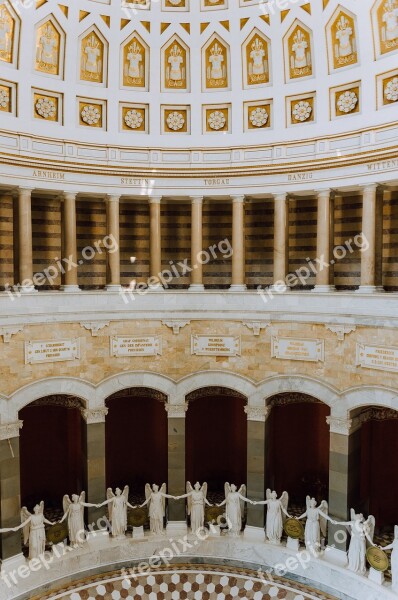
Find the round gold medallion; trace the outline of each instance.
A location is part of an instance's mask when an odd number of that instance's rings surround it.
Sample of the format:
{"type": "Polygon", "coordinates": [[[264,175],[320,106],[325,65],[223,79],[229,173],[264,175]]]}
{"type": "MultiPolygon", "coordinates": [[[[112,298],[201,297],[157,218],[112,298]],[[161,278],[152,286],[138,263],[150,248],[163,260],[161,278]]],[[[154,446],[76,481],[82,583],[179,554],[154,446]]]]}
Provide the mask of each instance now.
{"type": "Polygon", "coordinates": [[[290,538],[295,539],[299,539],[304,537],[304,528],[301,522],[294,518],[287,518],[284,524],[284,531],[290,538]]]}
{"type": "Polygon", "coordinates": [[[67,539],[68,535],[68,527],[66,522],[62,523],[58,523],[50,527],[46,531],[46,535],[47,541],[55,545],[60,543],[67,539]]]}
{"type": "Polygon", "coordinates": [[[145,509],[141,508],[136,508],[128,512],[128,525],[131,527],[139,527],[143,526],[146,522],[148,517],[147,511],[145,509]]]}
{"type": "Polygon", "coordinates": [[[387,554],[381,549],[377,547],[369,547],[366,552],[366,556],[369,563],[372,568],[378,571],[384,572],[388,569],[389,565],[389,560],[387,554]]]}

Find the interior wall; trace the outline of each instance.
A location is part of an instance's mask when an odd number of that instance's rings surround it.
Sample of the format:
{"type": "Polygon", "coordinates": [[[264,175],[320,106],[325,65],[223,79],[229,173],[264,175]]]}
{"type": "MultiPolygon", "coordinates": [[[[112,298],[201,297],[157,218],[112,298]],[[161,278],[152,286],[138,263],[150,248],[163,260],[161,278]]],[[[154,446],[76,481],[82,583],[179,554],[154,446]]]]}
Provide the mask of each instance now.
{"type": "MultiPolygon", "coordinates": [[[[61,272],[55,260],[63,257],[61,246],[61,200],[58,198],[46,198],[32,197],[32,235],[33,257],[33,273],[40,273],[53,266],[59,274],[55,277],[47,278],[43,284],[39,289],[57,289],[61,284],[61,272]]],[[[50,274],[54,272],[50,270],[50,274]]]]}
{"type": "Polygon", "coordinates": [[[27,505],[30,511],[34,504],[43,500],[47,506],[62,508],[62,499],[64,495],[79,492],[83,489],[84,476],[83,457],[81,443],[82,418],[79,409],[69,409],[58,406],[28,406],[20,411],[19,418],[24,421],[20,435],[21,479],[21,497],[22,505],[27,505]]]}
{"type": "Polygon", "coordinates": [[[197,481],[201,483],[207,481],[210,492],[223,491],[225,482],[234,483],[239,486],[246,481],[247,431],[247,417],[243,410],[247,400],[228,396],[218,396],[207,396],[190,401],[186,419],[186,477],[192,484],[197,481]]]}
{"type": "Polygon", "coordinates": [[[398,192],[391,192],[384,200],[383,212],[384,216],[383,233],[383,284],[387,291],[398,291],[398,192]]]}
{"type": "MultiPolygon", "coordinates": [[[[232,248],[232,204],[229,202],[224,203],[205,201],[203,208],[203,248],[206,252],[213,244],[218,245],[222,240],[227,240],[232,248]]],[[[223,289],[229,288],[231,283],[232,269],[232,256],[226,257],[229,253],[224,251],[224,255],[215,247],[216,259],[210,255],[210,259],[208,263],[203,265],[203,281],[206,288],[223,289]]]]}
{"type": "MultiPolygon", "coordinates": [[[[308,267],[308,263],[307,258],[313,259],[316,257],[317,237],[317,200],[314,198],[301,198],[294,198],[289,201],[289,272],[295,272],[302,268],[308,267]]],[[[312,288],[315,284],[315,276],[310,268],[310,276],[306,279],[304,284],[299,283],[295,288],[295,290],[312,288]]]]}
{"type": "Polygon", "coordinates": [[[288,491],[290,499],[294,502],[305,504],[305,498],[307,494],[315,497],[319,500],[327,499],[328,495],[329,461],[329,427],[326,422],[326,418],[330,413],[329,406],[319,403],[293,403],[273,407],[270,415],[268,431],[271,437],[269,447],[268,473],[266,473],[266,486],[276,490],[279,495],[284,491],[288,491]]]}
{"type": "MultiPolygon", "coordinates": [[[[353,241],[356,235],[360,234],[362,230],[362,197],[360,194],[349,196],[336,196],[335,201],[335,227],[334,246],[346,246],[347,241],[353,241]]],[[[334,266],[335,280],[336,288],[342,290],[350,290],[355,289],[360,285],[361,267],[361,251],[352,243],[353,252],[347,252],[345,257],[337,260],[334,266]]]]}
{"type": "Polygon", "coordinates": [[[0,290],[4,290],[7,284],[11,286],[14,284],[14,265],[13,216],[13,200],[12,196],[8,194],[0,195],[0,253],[1,257],[0,264],[0,290]]]}
{"type": "Polygon", "coordinates": [[[127,396],[107,400],[109,410],[106,420],[106,485],[113,488],[118,487],[122,488],[127,484],[136,493],[144,494],[145,483],[160,483],[167,482],[167,458],[168,454],[167,421],[167,414],[163,402],[150,397],[141,397],[127,396]]]}
{"type": "Polygon", "coordinates": [[[263,200],[260,202],[254,202],[245,203],[245,229],[246,251],[245,259],[246,265],[246,284],[249,289],[256,289],[258,285],[265,286],[273,284],[273,254],[274,222],[274,204],[273,200],[263,200]]]}
{"type": "Polygon", "coordinates": [[[178,265],[178,262],[184,262],[185,258],[191,266],[191,207],[190,203],[176,204],[161,204],[162,244],[162,270],[170,270],[174,275],[173,279],[167,284],[169,289],[183,289],[189,287],[190,283],[190,273],[178,277],[172,267],[174,266],[177,270],[178,275],[182,275],[183,271],[178,265]]]}
{"type": "Polygon", "coordinates": [[[78,273],[78,284],[83,289],[99,289],[105,287],[106,281],[106,250],[103,246],[103,241],[106,235],[106,205],[104,200],[99,200],[92,199],[88,200],[77,200],[76,205],[77,231],[77,244],[78,260],[83,260],[83,264],[79,266],[78,273]],[[88,247],[93,248],[95,252],[87,251],[82,256],[82,251],[88,247]],[[100,250],[96,250],[94,245],[96,242],[100,244],[100,250]],[[85,257],[93,257],[90,259],[85,257]]]}
{"type": "Polygon", "coordinates": [[[150,262],[149,245],[149,206],[148,202],[122,202],[120,205],[120,239],[121,285],[128,286],[133,279],[138,283],[147,283],[149,276],[149,266],[150,262]],[[134,257],[134,262],[130,259],[134,257]]]}

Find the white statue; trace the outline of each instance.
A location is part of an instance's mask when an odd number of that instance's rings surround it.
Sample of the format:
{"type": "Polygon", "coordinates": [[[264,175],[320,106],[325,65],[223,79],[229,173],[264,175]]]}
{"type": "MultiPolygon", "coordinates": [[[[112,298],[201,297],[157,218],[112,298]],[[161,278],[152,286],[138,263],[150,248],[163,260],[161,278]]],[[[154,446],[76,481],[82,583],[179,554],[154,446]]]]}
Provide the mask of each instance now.
{"type": "Polygon", "coordinates": [[[292,64],[293,68],[298,69],[306,68],[308,66],[308,57],[307,53],[308,43],[305,35],[303,31],[299,29],[296,33],[293,40],[292,51],[294,52],[295,56],[292,61],[293,65],[292,64]]]}
{"type": "Polygon", "coordinates": [[[246,497],[246,487],[243,483],[238,491],[236,485],[232,484],[231,485],[227,482],[224,486],[225,494],[225,500],[217,505],[220,507],[226,504],[226,519],[230,534],[238,536],[242,528],[242,516],[244,508],[244,502],[254,503],[246,497]]]}
{"type": "Polygon", "coordinates": [[[336,58],[344,58],[350,56],[353,52],[353,42],[350,40],[353,35],[353,31],[348,21],[344,15],[342,15],[337,25],[336,38],[337,42],[335,50],[336,54],[336,58]]]}
{"type": "Polygon", "coordinates": [[[37,58],[38,62],[42,63],[50,67],[56,66],[58,61],[57,58],[57,38],[55,33],[51,25],[47,25],[43,34],[40,38],[40,47],[38,50],[38,54],[37,58]]]}
{"type": "Polygon", "coordinates": [[[210,53],[209,61],[211,64],[210,74],[210,78],[213,79],[218,80],[223,78],[223,68],[222,64],[224,60],[222,47],[215,43],[210,53]]]}
{"type": "Polygon", "coordinates": [[[394,41],[398,43],[398,5],[396,0],[388,0],[384,6],[384,13],[382,19],[384,25],[382,31],[382,35],[383,41],[387,43],[389,47],[393,47],[395,45],[394,41]]]}
{"type": "Polygon", "coordinates": [[[394,539],[392,543],[388,545],[383,547],[379,546],[384,551],[388,550],[392,550],[391,559],[392,588],[393,591],[397,593],[398,591],[398,526],[394,526],[394,539]]]}
{"type": "Polygon", "coordinates": [[[141,78],[141,67],[140,63],[142,62],[142,50],[134,40],[133,44],[128,47],[127,62],[128,60],[128,76],[134,79],[141,78]]]}
{"type": "Polygon", "coordinates": [[[72,501],[67,494],[63,498],[63,506],[64,514],[60,522],[61,523],[67,518],[69,536],[70,542],[72,546],[77,547],[83,543],[85,539],[84,512],[84,507],[97,507],[97,505],[88,503],[85,502],[85,492],[83,491],[80,496],[76,494],[72,495],[72,501]]]}
{"type": "Polygon", "coordinates": [[[159,486],[154,483],[152,487],[147,483],[145,487],[145,491],[146,501],[139,507],[142,507],[149,503],[150,530],[152,534],[159,535],[163,535],[164,531],[163,522],[165,515],[165,499],[168,498],[177,499],[177,498],[166,493],[166,485],[164,482],[159,491],[159,486]]]}
{"type": "Polygon", "coordinates": [[[287,511],[289,497],[287,491],[284,491],[279,499],[276,492],[267,488],[266,495],[267,500],[254,502],[255,505],[260,504],[267,505],[266,528],[266,537],[271,543],[280,544],[283,531],[283,524],[286,516],[290,517],[287,511]]]}
{"type": "Polygon", "coordinates": [[[340,522],[332,521],[333,524],[345,526],[349,528],[351,538],[348,553],[348,568],[352,571],[362,575],[366,574],[366,540],[374,547],[373,539],[375,524],[375,519],[371,514],[365,522],[365,520],[362,514],[356,514],[354,509],[351,509],[351,520],[347,522],[340,522]]]}
{"type": "Polygon", "coordinates": [[[198,481],[193,488],[189,480],[186,485],[187,494],[179,496],[176,499],[187,498],[188,514],[191,518],[191,528],[192,532],[196,532],[204,528],[205,513],[204,509],[206,504],[212,506],[207,499],[207,491],[208,487],[206,481],[202,487],[198,481]]]}
{"type": "Polygon", "coordinates": [[[16,532],[21,529],[23,529],[24,544],[29,546],[29,559],[37,558],[45,553],[45,545],[46,541],[45,530],[45,524],[54,525],[55,523],[51,522],[44,517],[44,503],[43,500],[40,504],[35,506],[32,514],[28,511],[26,507],[22,507],[21,512],[21,525],[13,528],[0,529],[0,533],[16,532]]]}
{"type": "Polygon", "coordinates": [[[328,504],[326,500],[322,501],[318,507],[316,500],[307,495],[306,500],[306,504],[307,510],[297,519],[299,520],[307,517],[305,528],[305,543],[306,549],[316,555],[320,552],[321,546],[321,534],[324,539],[327,535],[327,521],[333,522],[332,520],[328,515],[328,504]]]}
{"type": "Polygon", "coordinates": [[[112,528],[112,536],[119,539],[124,538],[127,528],[127,508],[137,508],[128,503],[129,487],[125,486],[122,493],[121,488],[116,488],[115,495],[110,487],[107,490],[107,500],[96,506],[99,508],[108,504],[109,516],[112,528]]]}

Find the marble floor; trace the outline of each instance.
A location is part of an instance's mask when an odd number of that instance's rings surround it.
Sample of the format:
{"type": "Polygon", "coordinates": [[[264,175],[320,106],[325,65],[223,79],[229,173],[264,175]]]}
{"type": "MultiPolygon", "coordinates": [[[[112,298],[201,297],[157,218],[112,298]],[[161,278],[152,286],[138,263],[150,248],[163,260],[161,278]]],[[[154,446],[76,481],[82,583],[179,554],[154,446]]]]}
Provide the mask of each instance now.
{"type": "Polygon", "coordinates": [[[201,565],[200,570],[191,565],[174,565],[172,570],[155,571],[149,574],[137,575],[120,571],[94,577],[75,583],[69,587],[55,590],[49,594],[37,596],[33,600],[117,600],[128,598],[138,600],[231,600],[237,598],[243,598],[249,600],[270,600],[274,599],[295,600],[335,600],[335,597],[311,588],[305,585],[274,576],[272,581],[261,580],[255,571],[235,568],[231,569],[209,565],[201,565]]]}

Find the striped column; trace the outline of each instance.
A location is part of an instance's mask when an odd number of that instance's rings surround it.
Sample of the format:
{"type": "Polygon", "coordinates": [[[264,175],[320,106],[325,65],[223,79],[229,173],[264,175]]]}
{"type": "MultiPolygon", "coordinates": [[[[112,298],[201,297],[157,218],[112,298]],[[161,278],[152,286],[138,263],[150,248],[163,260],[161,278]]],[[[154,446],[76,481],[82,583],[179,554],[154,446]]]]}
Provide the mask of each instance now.
{"type": "MultiPolygon", "coordinates": [[[[329,512],[331,516],[339,521],[348,521],[350,508],[357,508],[360,477],[361,443],[360,421],[330,416],[326,420],[330,427],[329,485],[329,512]]],[[[328,546],[336,550],[346,551],[348,546],[347,541],[344,537],[345,528],[328,524],[328,546]]]]}
{"type": "MultiPolygon", "coordinates": [[[[22,426],[22,421],[0,425],[0,528],[10,528],[18,526],[20,523],[21,500],[20,495],[20,463],[19,440],[19,432],[22,426]]],[[[18,555],[22,553],[21,531],[0,535],[0,556],[3,561],[18,555]]]]}

